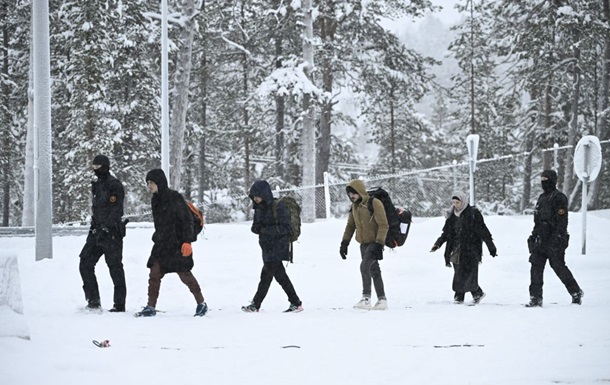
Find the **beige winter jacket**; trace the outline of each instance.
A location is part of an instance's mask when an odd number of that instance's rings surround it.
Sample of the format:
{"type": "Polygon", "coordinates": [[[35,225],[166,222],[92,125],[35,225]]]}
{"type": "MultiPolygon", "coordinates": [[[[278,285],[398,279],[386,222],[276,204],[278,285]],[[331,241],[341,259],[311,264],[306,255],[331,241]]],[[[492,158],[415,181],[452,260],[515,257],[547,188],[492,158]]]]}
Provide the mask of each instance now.
{"type": "Polygon", "coordinates": [[[368,202],[370,198],[366,191],[364,183],[360,180],[353,180],[346,185],[352,188],[359,194],[362,199],[360,203],[352,203],[352,207],[349,214],[348,221],[343,236],[342,241],[350,241],[355,231],[356,234],[355,238],[357,242],[366,244],[375,242],[384,245],[389,227],[384,208],[383,203],[377,199],[373,199],[373,215],[368,209],[368,202]]]}

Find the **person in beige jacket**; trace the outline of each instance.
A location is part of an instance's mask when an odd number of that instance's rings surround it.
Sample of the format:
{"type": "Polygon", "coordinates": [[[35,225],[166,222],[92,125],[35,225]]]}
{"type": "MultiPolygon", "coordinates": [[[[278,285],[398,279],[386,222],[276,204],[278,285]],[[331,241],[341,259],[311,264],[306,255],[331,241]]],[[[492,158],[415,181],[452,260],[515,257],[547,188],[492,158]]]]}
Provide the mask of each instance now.
{"type": "Polygon", "coordinates": [[[387,300],[384,289],[384,285],[379,264],[379,260],[383,259],[384,244],[389,227],[384,207],[382,202],[369,196],[362,180],[352,180],[346,187],[347,194],[352,203],[340,248],[341,258],[346,259],[349,244],[355,231],[356,242],[360,243],[361,260],[360,269],[363,287],[362,298],[353,308],[369,310],[387,310],[387,300]],[[371,307],[371,283],[373,283],[378,300],[375,305],[371,307]]]}

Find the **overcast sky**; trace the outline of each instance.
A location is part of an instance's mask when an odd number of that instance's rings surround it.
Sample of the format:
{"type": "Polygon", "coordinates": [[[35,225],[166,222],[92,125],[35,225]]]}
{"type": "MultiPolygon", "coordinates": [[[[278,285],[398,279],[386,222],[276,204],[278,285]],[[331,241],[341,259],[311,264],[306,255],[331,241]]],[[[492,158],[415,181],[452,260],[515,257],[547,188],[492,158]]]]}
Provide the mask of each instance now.
{"type": "Polygon", "coordinates": [[[454,7],[461,0],[432,0],[433,5],[438,5],[443,7],[442,11],[438,14],[440,19],[447,22],[455,22],[459,20],[459,15],[457,11],[454,7]]]}

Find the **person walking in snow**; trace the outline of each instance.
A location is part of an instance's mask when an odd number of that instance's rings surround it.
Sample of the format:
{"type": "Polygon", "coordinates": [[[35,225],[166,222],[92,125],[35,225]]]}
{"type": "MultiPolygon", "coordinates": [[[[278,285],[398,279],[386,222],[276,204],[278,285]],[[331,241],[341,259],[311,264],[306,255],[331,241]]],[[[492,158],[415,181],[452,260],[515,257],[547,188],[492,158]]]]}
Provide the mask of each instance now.
{"type": "Polygon", "coordinates": [[[531,282],[529,287],[530,301],[526,307],[542,307],[543,301],[543,279],[545,266],[547,259],[551,267],[569,292],[572,298],[572,303],[580,305],[584,294],[565,262],[565,252],[569,242],[569,235],[567,231],[568,221],[568,200],[566,195],[556,189],[557,175],[554,170],[544,170],[541,175],[541,181],[543,192],[539,197],[534,212],[534,228],[528,240],[528,246],[530,254],[531,271],[530,269],[531,282]]]}
{"type": "Polygon", "coordinates": [[[383,204],[380,200],[371,198],[368,194],[363,181],[359,180],[352,180],[346,187],[347,195],[352,203],[340,248],[340,254],[343,259],[347,258],[349,244],[354,234],[356,240],[360,245],[361,260],[360,269],[362,280],[362,299],[354,305],[354,308],[368,310],[387,310],[387,301],[379,261],[383,259],[383,249],[389,226],[383,204]],[[371,307],[371,285],[373,283],[378,300],[375,305],[371,307]]]}
{"type": "Polygon", "coordinates": [[[246,312],[258,312],[274,278],[281,286],[287,295],[290,303],[289,308],[284,312],[299,312],[303,310],[302,303],[297,294],[290,279],[287,274],[282,261],[290,261],[290,243],[291,223],[289,210],[283,203],[274,199],[271,188],[268,182],[264,180],[259,180],[254,182],[249,191],[249,196],[253,203],[254,215],[251,231],[259,236],[259,244],[262,251],[263,265],[258,288],[250,304],[240,308],[246,312]]]}
{"type": "Polygon", "coordinates": [[[122,183],[116,178],[110,174],[110,160],[104,155],[98,155],[93,159],[92,167],[97,179],[92,184],[92,214],[89,234],[80,255],[79,271],[82,279],[85,297],[88,303],[86,308],[90,310],[101,310],[101,304],[98,284],[95,273],[95,266],[103,254],[114,285],[114,305],[110,312],[125,312],[126,286],[124,270],[122,262],[123,240],[125,233],[125,224],[122,220],[123,212],[124,190],[122,183]]]}
{"type": "Polygon", "coordinates": [[[435,252],[446,242],[444,257],[446,266],[450,268],[453,263],[454,273],[452,286],[454,293],[454,302],[460,304],[464,302],[466,292],[471,292],[473,299],[473,304],[478,304],[485,295],[478,282],[479,264],[482,260],[482,243],[485,242],[491,256],[496,258],[497,250],[490,232],[485,223],[482,215],[478,209],[469,205],[469,197],[463,192],[459,191],[452,194],[452,206],[446,213],[446,220],[441,235],[431,248],[431,252],[435,252]]]}
{"type": "Polygon", "coordinates": [[[197,240],[193,230],[193,219],[184,197],[176,191],[169,188],[166,176],[162,169],[152,169],[146,176],[147,187],[153,195],[151,201],[153,218],[155,231],[152,238],[154,244],[146,266],[150,269],[148,285],[148,304],[136,315],[147,317],[156,316],[156,304],[159,296],[161,281],[165,274],[175,272],[183,283],[187,286],[195,298],[196,304],[195,316],[204,316],[208,310],[200,286],[191,271],[194,265],[191,242],[197,240]]]}

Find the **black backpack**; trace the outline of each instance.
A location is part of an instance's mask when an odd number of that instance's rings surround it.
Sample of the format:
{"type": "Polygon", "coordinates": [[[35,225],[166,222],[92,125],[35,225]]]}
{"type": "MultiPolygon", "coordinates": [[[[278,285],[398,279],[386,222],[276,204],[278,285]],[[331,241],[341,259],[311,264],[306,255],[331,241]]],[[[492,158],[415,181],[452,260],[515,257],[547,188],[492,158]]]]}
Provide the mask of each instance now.
{"type": "Polygon", "coordinates": [[[204,226],[204,220],[202,212],[191,202],[187,200],[185,200],[186,203],[189,209],[190,214],[192,215],[193,221],[193,233],[195,237],[196,238],[199,233],[201,233],[202,230],[204,226]]]}
{"type": "Polygon", "coordinates": [[[402,208],[396,208],[392,202],[388,192],[379,187],[368,190],[366,191],[370,197],[367,206],[372,215],[373,211],[373,199],[378,199],[383,203],[389,227],[385,242],[386,247],[393,248],[403,246],[409,233],[412,218],[412,214],[409,210],[402,208]]]}

